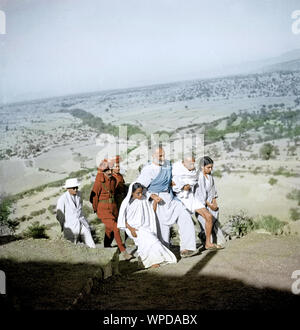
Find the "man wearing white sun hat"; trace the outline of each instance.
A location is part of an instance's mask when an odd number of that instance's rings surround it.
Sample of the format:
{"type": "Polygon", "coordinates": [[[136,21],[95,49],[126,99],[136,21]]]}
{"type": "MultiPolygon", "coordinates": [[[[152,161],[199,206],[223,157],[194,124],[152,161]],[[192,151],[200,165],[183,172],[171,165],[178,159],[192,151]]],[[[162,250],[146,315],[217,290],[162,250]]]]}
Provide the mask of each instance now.
{"type": "Polygon", "coordinates": [[[81,193],[77,190],[80,184],[76,178],[70,178],[72,179],[67,179],[64,187],[68,190],[58,199],[56,211],[56,219],[60,222],[62,230],[64,233],[64,237],[69,240],[76,244],[80,236],[85,244],[91,248],[95,248],[95,244],[91,234],[89,225],[87,221],[82,213],[82,204],[81,193]]]}

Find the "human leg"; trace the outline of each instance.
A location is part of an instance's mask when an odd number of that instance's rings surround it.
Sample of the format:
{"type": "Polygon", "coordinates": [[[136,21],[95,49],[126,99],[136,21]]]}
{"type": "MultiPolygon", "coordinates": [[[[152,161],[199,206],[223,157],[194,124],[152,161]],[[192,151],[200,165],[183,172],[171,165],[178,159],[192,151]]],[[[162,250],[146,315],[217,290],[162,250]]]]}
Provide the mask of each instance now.
{"type": "Polygon", "coordinates": [[[213,243],[211,242],[211,238],[213,223],[213,217],[211,213],[205,208],[200,208],[202,209],[197,209],[196,212],[202,216],[205,220],[205,231],[206,235],[205,248],[208,248],[213,246],[213,243]]]}
{"type": "Polygon", "coordinates": [[[170,244],[170,226],[168,225],[162,224],[164,223],[159,222],[159,231],[160,235],[158,237],[162,244],[168,248],[169,248],[170,244]]]}
{"type": "Polygon", "coordinates": [[[74,243],[75,244],[77,244],[80,232],[80,224],[79,222],[70,227],[64,227],[63,231],[65,239],[70,241],[74,243]]]}
{"type": "Polygon", "coordinates": [[[105,232],[104,241],[104,247],[111,247],[112,242],[114,238],[114,234],[113,230],[110,234],[110,238],[105,232]]]}
{"type": "Polygon", "coordinates": [[[175,211],[177,212],[178,218],[177,222],[179,231],[180,239],[180,250],[183,251],[185,250],[190,251],[195,251],[196,249],[195,227],[190,214],[189,213],[179,201],[173,201],[177,203],[179,203],[178,204],[175,211]]]}
{"type": "Polygon", "coordinates": [[[220,228],[219,221],[217,220],[214,226],[214,230],[216,234],[215,233],[216,238],[216,242],[219,246],[220,245],[224,246],[226,244],[226,240],[224,235],[222,229],[220,228]]]}
{"type": "Polygon", "coordinates": [[[113,239],[113,220],[111,219],[101,219],[101,221],[105,226],[104,244],[104,247],[111,247],[111,243],[113,239]]]}
{"type": "Polygon", "coordinates": [[[114,237],[119,248],[121,252],[125,251],[126,250],[124,244],[123,244],[121,239],[119,227],[118,229],[117,224],[115,221],[111,220],[113,223],[112,222],[112,227],[114,235],[114,237]]]}
{"type": "Polygon", "coordinates": [[[222,247],[218,245],[213,243],[212,240],[212,234],[214,222],[214,218],[212,214],[205,208],[200,208],[202,209],[197,209],[195,212],[199,214],[205,221],[205,236],[206,236],[205,240],[205,244],[204,244],[206,249],[213,249],[220,248],[222,247]]]}
{"type": "Polygon", "coordinates": [[[91,248],[95,248],[96,247],[90,231],[90,230],[85,227],[86,226],[82,225],[81,232],[81,237],[84,243],[91,248]]]}
{"type": "Polygon", "coordinates": [[[105,234],[109,237],[107,238],[111,238],[111,234],[112,232],[114,233],[114,237],[115,239],[119,249],[125,259],[125,260],[129,260],[133,257],[131,255],[127,253],[126,249],[122,242],[119,229],[117,226],[117,223],[112,219],[101,219],[104,224],[105,224],[106,228],[105,234]]]}

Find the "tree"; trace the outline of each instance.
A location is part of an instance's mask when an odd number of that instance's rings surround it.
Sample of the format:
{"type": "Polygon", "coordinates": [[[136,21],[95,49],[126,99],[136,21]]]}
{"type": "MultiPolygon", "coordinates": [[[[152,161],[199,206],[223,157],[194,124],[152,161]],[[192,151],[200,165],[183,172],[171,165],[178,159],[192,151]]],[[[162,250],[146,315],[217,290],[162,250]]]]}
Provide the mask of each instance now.
{"type": "Polygon", "coordinates": [[[270,143],[267,143],[263,144],[259,151],[261,159],[268,160],[275,157],[278,152],[278,147],[275,146],[270,143]]]}

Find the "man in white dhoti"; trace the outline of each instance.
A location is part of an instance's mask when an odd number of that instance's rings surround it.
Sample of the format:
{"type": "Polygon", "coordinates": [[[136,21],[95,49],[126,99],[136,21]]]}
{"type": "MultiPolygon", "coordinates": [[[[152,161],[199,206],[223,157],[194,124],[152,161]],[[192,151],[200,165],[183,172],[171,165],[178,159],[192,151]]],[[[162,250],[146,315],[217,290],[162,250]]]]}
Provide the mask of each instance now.
{"type": "Polygon", "coordinates": [[[172,173],[172,168],[170,163],[165,160],[165,154],[162,147],[158,147],[153,150],[153,162],[145,165],[136,181],[140,183],[147,188],[147,198],[157,203],[157,208],[156,213],[159,225],[158,230],[158,236],[164,245],[168,247],[170,239],[170,227],[177,222],[179,230],[180,240],[180,253],[181,257],[189,257],[197,253],[196,247],[195,232],[194,224],[190,215],[180,201],[174,197],[171,187],[172,173]]]}
{"type": "MultiPolygon", "coordinates": [[[[213,177],[211,173],[213,168],[213,161],[210,157],[206,156],[200,160],[200,168],[197,187],[195,193],[195,198],[201,202],[205,207],[195,210],[198,214],[198,219],[203,230],[204,236],[202,240],[205,241],[205,248],[211,250],[223,249],[226,241],[218,222],[219,210],[216,200],[217,196],[218,197],[213,177]]],[[[200,240],[201,238],[201,231],[200,233],[200,240]]]]}
{"type": "Polygon", "coordinates": [[[80,192],[78,190],[79,183],[76,177],[72,179],[67,179],[64,187],[68,190],[58,199],[56,211],[56,219],[60,222],[62,231],[64,232],[64,237],[69,240],[76,244],[80,237],[84,243],[91,248],[95,248],[95,244],[91,234],[89,225],[82,213],[82,201],[80,192]]]}
{"type": "Polygon", "coordinates": [[[196,188],[198,181],[198,174],[195,168],[195,160],[194,156],[190,155],[185,157],[182,161],[179,161],[174,164],[172,168],[172,188],[177,198],[179,198],[189,212],[192,214],[194,213],[196,209],[204,208],[205,207],[201,202],[201,201],[196,198],[195,193],[196,188]]]}
{"type": "Polygon", "coordinates": [[[118,218],[118,228],[125,230],[129,237],[133,239],[135,244],[138,248],[137,252],[145,268],[158,268],[161,264],[174,263],[178,262],[175,255],[166,247],[161,243],[157,237],[157,231],[155,215],[153,206],[143,194],[143,186],[139,183],[134,182],[130,185],[128,193],[121,205],[118,218]]]}

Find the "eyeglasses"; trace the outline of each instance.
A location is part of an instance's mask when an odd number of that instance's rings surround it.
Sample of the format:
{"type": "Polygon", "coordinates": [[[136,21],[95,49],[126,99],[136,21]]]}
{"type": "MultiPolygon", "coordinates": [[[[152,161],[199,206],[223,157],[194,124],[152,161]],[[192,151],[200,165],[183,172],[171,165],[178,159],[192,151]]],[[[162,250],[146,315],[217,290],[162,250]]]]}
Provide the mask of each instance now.
{"type": "Polygon", "coordinates": [[[68,188],[74,190],[78,190],[78,186],[76,187],[68,188]]]}

